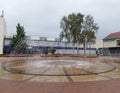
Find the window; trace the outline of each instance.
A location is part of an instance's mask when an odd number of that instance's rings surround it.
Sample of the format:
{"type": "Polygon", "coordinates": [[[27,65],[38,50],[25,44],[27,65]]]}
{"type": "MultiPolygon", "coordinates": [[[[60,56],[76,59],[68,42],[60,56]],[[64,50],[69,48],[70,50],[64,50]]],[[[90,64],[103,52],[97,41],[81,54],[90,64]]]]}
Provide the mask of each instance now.
{"type": "Polygon", "coordinates": [[[117,46],[120,46],[120,40],[117,40],[117,46]]]}

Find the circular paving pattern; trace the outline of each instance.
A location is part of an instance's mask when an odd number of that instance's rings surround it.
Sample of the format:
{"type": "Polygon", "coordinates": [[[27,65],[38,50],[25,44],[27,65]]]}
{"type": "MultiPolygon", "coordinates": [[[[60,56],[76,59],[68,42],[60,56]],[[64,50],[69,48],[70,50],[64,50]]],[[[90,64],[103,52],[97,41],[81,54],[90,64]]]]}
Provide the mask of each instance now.
{"type": "Polygon", "coordinates": [[[33,75],[50,76],[69,76],[86,75],[90,75],[94,74],[94,75],[103,73],[112,71],[113,70],[116,68],[114,65],[106,63],[100,62],[90,62],[86,61],[70,60],[62,60],[58,59],[60,60],[44,60],[28,61],[21,61],[11,62],[4,64],[3,68],[7,71],[14,73],[22,74],[33,75]]]}

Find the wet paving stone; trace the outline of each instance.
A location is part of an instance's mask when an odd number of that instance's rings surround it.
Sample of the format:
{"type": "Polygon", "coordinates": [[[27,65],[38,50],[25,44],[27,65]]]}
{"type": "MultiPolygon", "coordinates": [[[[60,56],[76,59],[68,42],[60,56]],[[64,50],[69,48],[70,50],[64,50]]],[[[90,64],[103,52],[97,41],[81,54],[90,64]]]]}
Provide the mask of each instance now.
{"type": "MultiPolygon", "coordinates": [[[[31,62],[30,64],[25,65],[25,63],[16,63],[20,61],[23,62],[24,59],[26,60],[26,58],[21,58],[19,58],[19,61],[12,62],[10,62],[15,64],[8,66],[14,70],[15,69],[23,71],[27,71],[27,73],[21,73],[21,74],[17,72],[8,71],[3,68],[4,62],[1,61],[4,59],[0,59],[0,93],[120,93],[120,63],[116,62],[114,63],[112,59],[111,63],[108,57],[105,60],[106,63],[99,63],[104,65],[103,66],[96,63],[94,65],[94,62],[98,62],[98,60],[90,59],[90,63],[91,61],[94,66],[92,65],[90,68],[85,65],[85,67],[80,67],[76,65],[72,64],[74,63],[72,61],[68,67],[67,65],[68,63],[59,63],[54,63],[55,65],[53,66],[54,65],[50,63],[41,67],[39,64],[35,65],[31,62]],[[106,71],[106,69],[110,70],[110,71],[103,73],[94,73],[97,72],[106,71]],[[115,64],[116,69],[112,70],[109,69],[114,66],[115,64]],[[32,72],[32,73],[37,73],[33,75],[28,74],[32,72]],[[51,64],[52,66],[48,66],[51,64]],[[110,66],[109,63],[110,62],[110,66]],[[43,74],[44,72],[44,76],[43,74]],[[78,74],[79,72],[79,76],[78,74]]],[[[76,60],[74,57],[74,60],[81,61],[83,60],[77,58],[76,60]]],[[[48,58],[51,60],[56,60],[56,58],[48,58]]],[[[65,59],[70,60],[72,60],[72,58],[65,58],[65,59]]],[[[35,58],[31,58],[28,60],[35,60],[35,58]]],[[[36,62],[38,59],[41,60],[40,58],[37,58],[36,62]]],[[[15,60],[17,60],[17,58],[15,58],[15,60]]],[[[118,58],[114,59],[114,60],[118,60],[116,59],[118,58]]],[[[62,59],[63,60],[64,60],[64,58],[62,59]]]]}
{"type": "Polygon", "coordinates": [[[21,80],[41,82],[75,82],[90,81],[107,80],[113,78],[119,78],[120,76],[120,72],[119,74],[120,69],[120,65],[119,63],[115,63],[111,62],[109,64],[106,60],[106,64],[105,62],[98,62],[98,60],[94,59],[95,58],[88,60],[90,59],[85,60],[81,59],[79,60],[74,58],[74,61],[72,58],[71,60],[67,58],[60,58],[56,60],[56,57],[54,60],[54,58],[47,60],[49,59],[42,59],[38,58],[34,57],[36,58],[27,58],[15,59],[15,61],[14,62],[12,57],[12,61],[7,62],[3,64],[4,63],[0,62],[0,78],[4,79],[15,80],[21,80]],[[117,67],[116,68],[116,69],[113,68],[117,67]]]}

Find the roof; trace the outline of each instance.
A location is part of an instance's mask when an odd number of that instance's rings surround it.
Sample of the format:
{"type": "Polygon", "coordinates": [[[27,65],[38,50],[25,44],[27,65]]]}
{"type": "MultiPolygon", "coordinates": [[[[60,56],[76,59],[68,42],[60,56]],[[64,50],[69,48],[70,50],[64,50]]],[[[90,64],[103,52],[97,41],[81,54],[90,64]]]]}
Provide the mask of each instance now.
{"type": "Polygon", "coordinates": [[[103,40],[112,39],[120,38],[120,32],[114,32],[116,33],[112,33],[106,36],[103,40]]]}

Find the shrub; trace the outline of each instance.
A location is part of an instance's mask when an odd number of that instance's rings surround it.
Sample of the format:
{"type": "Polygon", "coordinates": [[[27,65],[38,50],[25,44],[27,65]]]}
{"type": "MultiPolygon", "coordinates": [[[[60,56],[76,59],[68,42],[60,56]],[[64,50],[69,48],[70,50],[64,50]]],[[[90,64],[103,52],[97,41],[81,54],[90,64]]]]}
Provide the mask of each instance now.
{"type": "Polygon", "coordinates": [[[52,55],[53,54],[56,52],[56,48],[52,47],[49,49],[49,51],[52,55]]]}

